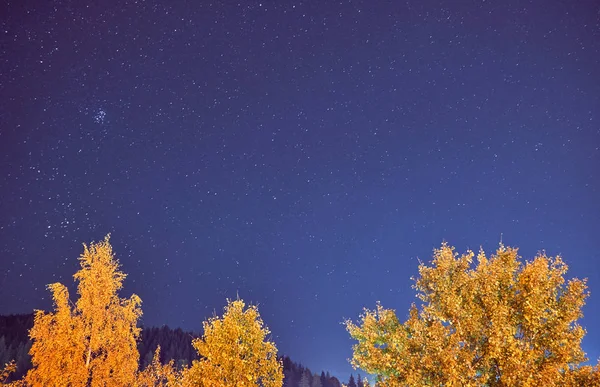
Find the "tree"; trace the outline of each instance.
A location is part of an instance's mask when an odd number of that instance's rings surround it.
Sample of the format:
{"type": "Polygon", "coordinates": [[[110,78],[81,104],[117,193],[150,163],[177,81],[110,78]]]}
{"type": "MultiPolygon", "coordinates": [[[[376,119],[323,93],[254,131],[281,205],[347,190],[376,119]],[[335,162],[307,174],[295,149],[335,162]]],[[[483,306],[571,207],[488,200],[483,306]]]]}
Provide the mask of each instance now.
{"type": "Polygon", "coordinates": [[[302,376],[298,385],[298,387],[311,387],[312,376],[311,376],[310,372],[305,371],[305,372],[302,373],[302,376]]]}
{"type": "Polygon", "coordinates": [[[0,336],[0,366],[9,362],[10,355],[8,346],[6,345],[6,341],[4,336],[0,336]]]}
{"type": "Polygon", "coordinates": [[[293,376],[293,372],[290,370],[284,370],[284,374],[283,387],[291,387],[295,385],[293,376]]]}
{"type": "Polygon", "coordinates": [[[32,386],[68,385],[73,387],[80,386],[130,385],[134,383],[139,358],[136,343],[140,330],[137,326],[137,322],[142,313],[140,308],[141,300],[136,294],[127,299],[122,299],[118,295],[126,275],[119,270],[119,262],[115,259],[107,236],[104,241],[86,246],[80,258],[81,269],[73,276],[78,283],[78,292],[79,298],[74,306],[70,300],[67,288],[63,284],[55,283],[48,286],[53,296],[55,311],[50,313],[36,310],[33,327],[30,331],[30,336],[33,341],[31,351],[33,367],[26,376],[25,381],[32,386]]]}
{"type": "Polygon", "coordinates": [[[362,378],[360,374],[358,374],[357,377],[357,383],[356,381],[357,387],[364,387],[363,379],[362,378]]]}
{"type": "Polygon", "coordinates": [[[23,342],[19,343],[16,347],[15,359],[16,363],[16,373],[12,376],[16,379],[17,377],[25,375],[25,371],[30,368],[31,361],[31,357],[29,353],[32,344],[30,340],[27,342],[23,342]]]}
{"type": "Polygon", "coordinates": [[[323,387],[320,376],[318,374],[314,374],[312,378],[312,382],[311,387],[323,387]]]}
{"type": "Polygon", "coordinates": [[[321,383],[323,387],[329,387],[329,381],[324,371],[321,372],[320,380],[321,378],[321,383]]]}
{"type": "Polygon", "coordinates": [[[419,310],[413,303],[407,321],[401,324],[393,310],[384,309],[379,303],[375,310],[364,310],[358,325],[346,320],[346,328],[356,343],[353,347],[352,365],[377,375],[378,386],[460,385],[465,386],[540,386],[598,385],[598,368],[581,367],[581,363],[587,360],[580,344],[586,331],[576,322],[582,315],[581,309],[588,295],[585,280],[573,279],[566,283],[564,277],[568,268],[560,257],[550,258],[541,252],[530,262],[522,263],[516,249],[502,246],[488,259],[482,250],[474,264],[472,251],[459,257],[450,246],[443,244],[440,249],[434,250],[432,266],[419,265],[420,277],[414,286],[422,303],[419,310]]]}
{"type": "Polygon", "coordinates": [[[174,360],[171,359],[167,364],[162,364],[160,361],[160,346],[158,346],[151,362],[143,371],[139,373],[136,379],[136,387],[161,387],[174,386],[178,385],[179,380],[179,376],[175,369],[174,360]]]}
{"type": "Polygon", "coordinates": [[[348,382],[347,387],[357,387],[355,380],[353,375],[351,374],[348,382]]]}
{"type": "Polygon", "coordinates": [[[5,363],[3,368],[0,371],[0,386],[8,385],[8,379],[10,375],[16,371],[17,367],[15,362],[14,361],[10,361],[10,362],[5,363]]]}
{"type": "Polygon", "coordinates": [[[202,359],[193,361],[192,366],[184,372],[184,384],[199,386],[248,386],[281,387],[283,382],[282,364],[277,358],[277,349],[274,343],[266,339],[270,332],[263,322],[255,305],[244,309],[245,305],[242,300],[228,301],[223,318],[213,317],[203,323],[203,337],[193,340],[192,344],[202,359]]]}

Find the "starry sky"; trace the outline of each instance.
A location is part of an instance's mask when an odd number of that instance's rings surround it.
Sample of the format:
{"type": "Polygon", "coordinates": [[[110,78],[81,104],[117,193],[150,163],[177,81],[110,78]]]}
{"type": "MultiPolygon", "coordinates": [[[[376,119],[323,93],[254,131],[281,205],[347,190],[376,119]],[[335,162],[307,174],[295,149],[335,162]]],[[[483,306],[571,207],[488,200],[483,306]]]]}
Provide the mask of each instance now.
{"type": "Polygon", "coordinates": [[[496,249],[501,238],[528,259],[543,248],[551,255],[561,254],[570,267],[569,276],[587,277],[591,293],[581,323],[589,329],[583,345],[594,363],[600,352],[600,255],[597,244],[600,225],[600,4],[594,0],[287,1],[61,1],[7,0],[1,5],[0,112],[0,313],[24,313],[51,306],[45,285],[57,281],[71,285],[82,243],[101,240],[108,233],[127,278],[122,296],[137,293],[143,299],[144,325],[167,325],[200,331],[202,319],[222,310],[226,298],[240,297],[257,305],[281,352],[315,370],[325,369],[347,379],[352,343],[340,322],[345,318],[357,318],[363,307],[373,307],[378,300],[404,318],[415,297],[410,277],[417,274],[418,259],[427,262],[444,239],[459,250],[496,249]]]}

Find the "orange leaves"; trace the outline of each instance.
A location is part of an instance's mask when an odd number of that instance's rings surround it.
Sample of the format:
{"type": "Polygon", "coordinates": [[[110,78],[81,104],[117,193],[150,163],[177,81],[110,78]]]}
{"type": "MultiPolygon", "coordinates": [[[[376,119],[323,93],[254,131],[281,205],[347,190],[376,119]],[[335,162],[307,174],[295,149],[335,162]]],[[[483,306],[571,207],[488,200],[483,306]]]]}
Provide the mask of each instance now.
{"type": "Polygon", "coordinates": [[[6,363],[2,369],[0,371],[0,386],[2,386],[6,385],[6,383],[10,375],[15,372],[17,368],[14,360],[13,360],[8,363],[6,363]]]}
{"type": "MultiPolygon", "coordinates": [[[[141,299],[135,294],[128,299],[120,298],[118,294],[126,277],[115,258],[107,235],[104,241],[86,246],[79,259],[81,268],[74,276],[78,286],[77,292],[79,297],[75,304],[71,302],[67,288],[58,282],[48,286],[54,301],[54,312],[36,311],[30,336],[33,341],[31,351],[33,367],[22,381],[12,382],[10,386],[51,386],[90,387],[121,386],[139,387],[246,386],[281,387],[283,382],[282,364],[277,359],[277,350],[274,343],[268,339],[270,332],[263,322],[255,306],[246,307],[242,300],[228,302],[223,318],[214,317],[203,323],[204,333],[202,338],[193,341],[193,345],[203,359],[180,371],[175,369],[173,361],[165,365],[159,363],[160,347],[156,351],[152,363],[139,373],[137,342],[140,332],[137,323],[141,315],[141,299]]],[[[0,386],[15,369],[14,363],[10,363],[0,372],[0,386]]]]}
{"type": "Polygon", "coordinates": [[[580,345],[585,331],[577,323],[587,296],[585,281],[574,279],[565,284],[566,266],[560,257],[550,258],[541,253],[531,262],[521,263],[516,249],[501,246],[490,259],[480,252],[474,265],[472,251],[460,256],[444,243],[434,254],[432,264],[419,266],[419,276],[414,287],[423,303],[419,308],[411,306],[408,321],[399,323],[394,312],[378,305],[375,311],[365,311],[357,325],[347,320],[346,327],[352,338],[356,339],[352,364],[378,376],[380,385],[391,386],[451,385],[470,386],[488,385],[557,386],[583,385],[579,381],[598,380],[598,369],[576,368],[585,358],[580,345]]]}
{"type": "Polygon", "coordinates": [[[283,381],[282,365],[277,359],[277,350],[274,344],[266,337],[271,333],[263,322],[255,305],[244,309],[246,304],[241,300],[228,301],[223,318],[214,317],[203,323],[204,331],[203,337],[192,341],[193,345],[201,357],[200,361],[195,361],[190,369],[184,372],[183,384],[199,386],[253,386],[260,385],[266,387],[281,386],[283,381]]]}
{"type": "Polygon", "coordinates": [[[81,269],[73,276],[78,283],[79,298],[72,308],[66,287],[57,283],[48,286],[53,295],[55,311],[47,314],[41,311],[36,312],[34,325],[30,332],[33,343],[31,350],[33,368],[27,375],[24,381],[33,386],[65,385],[78,386],[130,385],[134,382],[138,366],[139,356],[136,345],[140,330],[137,326],[137,321],[141,315],[141,300],[135,294],[129,299],[120,299],[117,293],[121,288],[125,274],[119,271],[119,265],[112,252],[108,237],[103,241],[84,248],[84,252],[80,258],[81,269]]]}
{"type": "MultiPolygon", "coordinates": [[[[530,262],[522,262],[513,248],[501,246],[490,258],[482,252],[459,255],[445,243],[434,254],[431,266],[421,264],[414,287],[422,305],[411,305],[406,322],[400,322],[393,310],[386,309],[378,303],[375,310],[365,310],[357,324],[346,320],[346,328],[355,341],[352,364],[378,376],[378,386],[421,386],[426,385],[463,386],[600,386],[600,372],[597,367],[579,365],[586,360],[580,344],[586,331],[577,323],[588,293],[585,280],[574,279],[565,282],[567,267],[560,257],[551,258],[541,253],[530,262]]],[[[139,373],[136,343],[140,330],[136,324],[141,315],[141,299],[134,294],[127,300],[118,296],[126,276],[120,270],[107,237],[104,241],[85,247],[80,259],[81,269],[73,276],[78,283],[78,300],[74,305],[64,284],[48,285],[54,301],[54,312],[36,311],[30,336],[33,340],[31,351],[33,366],[21,385],[38,386],[133,386],[137,387],[206,386],[248,386],[281,387],[283,379],[282,365],[277,359],[277,350],[255,306],[246,307],[242,300],[228,301],[223,317],[213,317],[203,323],[204,335],[192,343],[202,359],[178,372],[172,362],[166,365],[160,364],[158,348],[151,364],[139,373]]],[[[14,370],[14,364],[8,364],[0,375],[3,379],[14,370]]]]}
{"type": "Polygon", "coordinates": [[[180,386],[180,374],[175,370],[174,361],[172,360],[168,363],[163,365],[160,361],[160,346],[158,346],[156,350],[151,364],[150,364],[142,371],[138,373],[135,384],[136,387],[163,387],[180,386]]]}

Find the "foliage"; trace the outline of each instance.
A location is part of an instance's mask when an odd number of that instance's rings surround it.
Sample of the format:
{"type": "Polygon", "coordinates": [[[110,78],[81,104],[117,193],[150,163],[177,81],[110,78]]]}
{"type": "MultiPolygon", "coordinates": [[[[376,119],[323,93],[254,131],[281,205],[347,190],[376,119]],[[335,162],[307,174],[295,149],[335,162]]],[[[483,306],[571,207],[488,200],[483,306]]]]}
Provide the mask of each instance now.
{"type": "Polygon", "coordinates": [[[137,321],[141,315],[140,298],[134,294],[128,299],[119,298],[117,293],[121,288],[126,275],[120,271],[118,261],[114,258],[108,235],[104,241],[84,247],[84,251],[80,258],[81,269],[73,276],[78,283],[79,298],[74,306],[70,300],[68,290],[64,285],[57,283],[48,286],[53,296],[55,311],[50,313],[36,311],[30,335],[33,342],[31,349],[33,367],[26,376],[25,381],[34,386],[64,385],[79,386],[133,385],[138,365],[138,354],[136,343],[140,330],[137,326],[137,321]]]}
{"type": "Polygon", "coordinates": [[[160,345],[156,350],[152,362],[141,372],[139,372],[136,381],[136,387],[170,387],[179,385],[179,375],[175,368],[173,359],[166,364],[162,364],[160,361],[160,345]]]}
{"type": "Polygon", "coordinates": [[[7,382],[10,375],[15,372],[17,368],[16,364],[14,360],[12,360],[4,365],[4,366],[0,371],[0,386],[5,385],[6,385],[7,382]]]}
{"type": "Polygon", "coordinates": [[[282,386],[283,380],[282,364],[277,358],[277,350],[275,344],[266,339],[270,332],[263,322],[255,305],[244,310],[245,305],[243,300],[229,301],[222,318],[214,317],[203,323],[204,333],[202,337],[194,340],[192,344],[202,358],[193,362],[192,367],[184,372],[184,385],[205,386],[251,386],[278,387],[282,386]]]}
{"type": "Polygon", "coordinates": [[[286,357],[278,361],[275,344],[266,339],[269,334],[255,306],[246,308],[242,300],[228,302],[223,318],[214,317],[203,323],[204,333],[203,338],[190,340],[197,335],[166,327],[141,329],[136,326],[141,313],[140,300],[135,294],[129,299],[122,299],[118,295],[126,275],[120,271],[108,237],[102,242],[86,246],[80,258],[81,269],[73,276],[78,284],[79,298],[75,304],[70,300],[67,288],[59,283],[48,285],[54,299],[54,312],[37,311],[32,315],[0,316],[0,359],[19,358],[19,362],[10,362],[0,374],[0,386],[126,386],[132,387],[211,386],[282,386],[284,367],[290,377],[285,385],[296,386],[302,373],[310,387],[340,387],[339,380],[323,372],[321,377],[286,357]],[[20,366],[20,362],[24,363],[25,379],[6,384],[20,366]],[[146,363],[139,361],[139,353],[143,353],[146,363]],[[32,366],[26,353],[30,347],[32,366]],[[161,348],[167,348],[163,356],[161,348]],[[157,348],[151,357],[152,348],[157,348]],[[186,368],[191,361],[192,367],[186,368]]]}
{"type": "MultiPolygon", "coordinates": [[[[148,327],[142,328],[137,347],[139,354],[139,370],[143,369],[152,363],[156,347],[161,346],[160,356],[163,363],[167,363],[172,359],[177,368],[190,365],[198,356],[191,343],[192,339],[199,336],[193,332],[185,332],[179,328],[173,329],[166,326],[159,327],[148,327]]],[[[0,316],[0,365],[12,359],[16,360],[17,368],[16,372],[10,375],[9,380],[16,380],[25,375],[32,367],[29,352],[32,343],[28,333],[33,326],[34,313],[18,315],[0,316]]]]}
{"type": "Polygon", "coordinates": [[[531,262],[521,263],[516,249],[502,246],[489,259],[481,250],[474,265],[472,252],[459,256],[445,243],[435,251],[431,266],[419,265],[420,277],[414,286],[422,303],[420,310],[413,303],[407,321],[401,324],[393,310],[385,309],[379,303],[375,310],[365,310],[358,324],[346,320],[346,327],[352,338],[358,341],[353,347],[352,365],[377,375],[378,386],[552,386],[599,385],[598,368],[580,366],[586,359],[580,343],[586,331],[577,323],[587,294],[585,280],[573,279],[565,283],[567,267],[560,257],[551,258],[540,252],[531,262]]]}
{"type": "MultiPolygon", "coordinates": [[[[163,327],[142,327],[138,349],[140,356],[139,377],[152,363],[156,355],[155,350],[160,346],[160,358],[161,364],[168,364],[172,359],[176,368],[180,368],[199,358],[191,343],[193,338],[199,337],[197,333],[163,327]]],[[[5,362],[16,357],[19,352],[18,348],[27,348],[27,351],[31,346],[31,341],[28,336],[28,332],[33,325],[34,314],[21,315],[0,316],[0,345],[3,335],[8,350],[5,362]]],[[[294,362],[287,356],[283,356],[284,386],[291,387],[297,387],[302,376],[307,369],[312,374],[311,370],[300,363],[294,362]]],[[[312,387],[340,387],[341,383],[327,372],[320,372],[313,375],[312,387]]],[[[17,371],[10,375],[9,381],[19,379],[18,374],[25,373],[32,367],[26,350],[23,352],[28,358],[22,370],[17,359],[17,371]]],[[[146,379],[138,379],[138,385],[146,379]]]]}

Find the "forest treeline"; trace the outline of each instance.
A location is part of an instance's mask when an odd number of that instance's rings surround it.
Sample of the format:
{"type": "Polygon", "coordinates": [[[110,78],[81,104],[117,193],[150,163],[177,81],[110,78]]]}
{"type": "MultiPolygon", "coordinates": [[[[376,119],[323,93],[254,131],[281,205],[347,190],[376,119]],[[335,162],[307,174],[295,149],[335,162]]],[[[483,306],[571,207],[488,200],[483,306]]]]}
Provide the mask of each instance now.
{"type": "MultiPolygon", "coordinates": [[[[161,347],[160,360],[162,364],[168,364],[172,359],[176,367],[180,369],[191,364],[193,360],[198,360],[199,356],[191,344],[193,339],[200,337],[198,333],[183,330],[179,328],[173,329],[167,326],[160,327],[143,327],[137,347],[140,355],[139,366],[140,371],[149,366],[152,362],[156,348],[161,347]]],[[[27,334],[33,326],[34,314],[20,314],[14,315],[0,316],[0,364],[5,364],[15,359],[17,368],[7,381],[20,380],[32,366],[29,352],[32,342],[27,334]]],[[[289,356],[281,356],[283,366],[284,380],[284,386],[289,387],[307,386],[305,382],[311,380],[309,386],[317,387],[317,377],[322,387],[341,387],[340,381],[325,371],[316,374],[302,364],[291,360],[289,356]]],[[[355,380],[352,374],[350,382],[355,380]]],[[[361,387],[360,383],[354,387],[361,387]]]]}
{"type": "MultiPolygon", "coordinates": [[[[420,264],[414,287],[421,303],[412,305],[403,323],[394,312],[378,303],[374,310],[365,309],[358,321],[345,320],[346,330],[354,341],[352,365],[371,374],[377,387],[416,386],[532,386],[567,387],[600,386],[599,366],[584,365],[588,359],[580,345],[586,331],[578,324],[588,293],[586,280],[564,278],[568,267],[559,256],[551,258],[540,252],[533,260],[523,262],[516,249],[500,245],[495,254],[488,256],[481,250],[476,256],[471,250],[459,256],[451,246],[444,244],[434,252],[431,265],[420,264]]],[[[203,322],[201,335],[165,328],[140,329],[141,299],[135,294],[126,299],[118,295],[127,276],[121,271],[108,238],[86,247],[79,259],[81,268],[74,276],[77,286],[77,300],[72,300],[66,287],[58,282],[48,285],[55,305],[52,312],[37,311],[32,315],[14,316],[1,320],[0,359],[7,364],[0,371],[0,385],[21,386],[129,386],[133,387],[186,386],[341,387],[341,382],[326,373],[316,374],[286,357],[280,358],[256,306],[245,304],[243,300],[228,300],[222,316],[215,316],[203,322]]],[[[347,387],[366,387],[370,385],[366,378],[350,376],[347,387]]]]}
{"type": "MultiPolygon", "coordinates": [[[[198,338],[199,334],[192,332],[186,332],[179,328],[173,329],[167,326],[159,327],[143,327],[140,334],[140,339],[137,344],[139,355],[139,370],[143,369],[152,363],[154,353],[159,345],[161,349],[160,361],[165,364],[172,360],[178,368],[191,364],[193,360],[199,359],[198,355],[191,344],[193,339],[198,338]]],[[[32,342],[29,337],[29,331],[33,326],[34,314],[22,314],[18,315],[0,316],[0,364],[6,364],[12,360],[16,361],[17,369],[11,376],[11,380],[21,379],[32,366],[29,352],[32,342]]]]}

